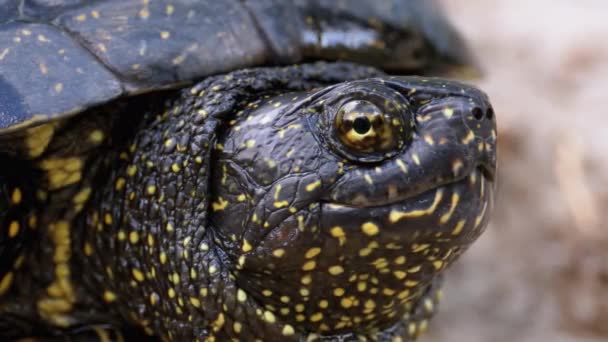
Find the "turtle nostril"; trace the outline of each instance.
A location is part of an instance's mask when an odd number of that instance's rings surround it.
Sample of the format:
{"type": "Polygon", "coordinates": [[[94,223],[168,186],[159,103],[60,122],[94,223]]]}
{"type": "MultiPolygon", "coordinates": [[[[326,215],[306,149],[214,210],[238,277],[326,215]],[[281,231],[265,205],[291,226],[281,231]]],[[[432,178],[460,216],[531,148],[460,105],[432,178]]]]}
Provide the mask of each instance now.
{"type": "Polygon", "coordinates": [[[486,116],[488,120],[492,120],[494,116],[494,111],[492,107],[489,107],[486,112],[486,116]]]}
{"type": "Polygon", "coordinates": [[[482,119],[484,115],[483,110],[478,107],[476,107],[472,109],[472,113],[474,117],[476,120],[480,120],[482,119]]]}

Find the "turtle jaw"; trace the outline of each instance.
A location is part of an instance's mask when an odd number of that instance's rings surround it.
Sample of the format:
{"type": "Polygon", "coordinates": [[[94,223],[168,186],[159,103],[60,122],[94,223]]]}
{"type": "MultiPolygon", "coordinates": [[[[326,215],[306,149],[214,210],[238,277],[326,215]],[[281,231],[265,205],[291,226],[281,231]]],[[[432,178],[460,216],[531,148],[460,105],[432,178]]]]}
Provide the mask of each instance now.
{"type": "Polygon", "coordinates": [[[493,181],[484,175],[480,168],[474,168],[471,173],[450,183],[438,186],[408,198],[379,206],[355,206],[333,203],[322,203],[320,217],[320,229],[328,238],[323,250],[328,251],[318,262],[317,268],[330,271],[338,266],[343,272],[329,277],[318,293],[334,293],[336,288],[343,288],[344,294],[336,299],[338,310],[327,313],[328,322],[338,322],[345,317],[368,317],[358,329],[364,330],[374,327],[390,327],[415,310],[433,280],[477,239],[484,230],[494,202],[492,194],[493,181]],[[343,298],[350,298],[354,304],[344,308],[343,298]]]}

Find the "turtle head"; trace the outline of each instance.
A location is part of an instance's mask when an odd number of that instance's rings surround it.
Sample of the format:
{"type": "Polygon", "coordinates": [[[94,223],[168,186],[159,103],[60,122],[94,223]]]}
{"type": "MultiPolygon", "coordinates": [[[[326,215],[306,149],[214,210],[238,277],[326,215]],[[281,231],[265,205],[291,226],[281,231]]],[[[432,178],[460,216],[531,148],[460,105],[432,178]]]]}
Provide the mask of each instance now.
{"type": "Polygon", "coordinates": [[[410,313],[436,276],[458,257],[483,231],[492,207],[496,156],[496,129],[493,111],[485,94],[461,83],[412,77],[385,77],[344,83],[310,92],[279,95],[251,103],[236,116],[219,139],[212,183],[211,225],[220,248],[231,262],[236,284],[268,312],[272,322],[283,322],[301,333],[343,334],[353,332],[368,332],[392,326],[410,313]]]}

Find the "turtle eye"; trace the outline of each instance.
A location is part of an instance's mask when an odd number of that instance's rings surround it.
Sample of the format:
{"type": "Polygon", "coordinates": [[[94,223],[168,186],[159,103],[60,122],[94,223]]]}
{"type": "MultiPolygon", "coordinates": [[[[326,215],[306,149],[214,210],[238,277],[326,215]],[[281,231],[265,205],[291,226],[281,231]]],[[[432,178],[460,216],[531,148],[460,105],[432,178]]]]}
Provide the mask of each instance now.
{"type": "Polygon", "coordinates": [[[397,146],[399,141],[395,128],[395,124],[400,125],[400,120],[391,120],[390,116],[386,114],[377,106],[371,102],[360,100],[352,100],[342,105],[338,111],[335,120],[335,125],[340,141],[351,150],[365,153],[389,151],[397,146]]]}

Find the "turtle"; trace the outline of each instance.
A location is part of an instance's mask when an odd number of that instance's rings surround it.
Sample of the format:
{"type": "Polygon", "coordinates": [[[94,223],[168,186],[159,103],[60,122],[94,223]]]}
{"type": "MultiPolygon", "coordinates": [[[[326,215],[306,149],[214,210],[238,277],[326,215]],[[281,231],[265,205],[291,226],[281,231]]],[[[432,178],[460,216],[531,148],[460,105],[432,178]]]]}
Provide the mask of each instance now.
{"type": "Polygon", "coordinates": [[[471,85],[428,75],[471,67],[472,60],[465,43],[433,3],[409,0],[357,1],[302,0],[192,1],[18,1],[2,0],[0,18],[0,329],[2,339],[139,340],[249,341],[350,340],[412,341],[426,329],[441,297],[442,272],[483,233],[493,207],[496,164],[496,118],[487,94],[471,85]]]}

